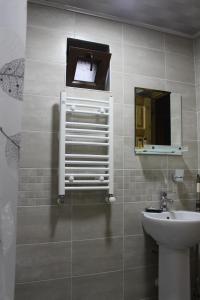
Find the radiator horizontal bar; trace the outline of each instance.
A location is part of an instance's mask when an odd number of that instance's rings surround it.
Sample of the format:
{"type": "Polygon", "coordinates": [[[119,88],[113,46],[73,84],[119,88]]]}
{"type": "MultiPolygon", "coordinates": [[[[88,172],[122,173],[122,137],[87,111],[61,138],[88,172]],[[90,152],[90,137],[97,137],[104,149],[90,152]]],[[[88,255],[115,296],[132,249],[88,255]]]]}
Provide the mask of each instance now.
{"type": "Polygon", "coordinates": [[[78,158],[87,158],[100,159],[109,158],[109,155],[102,155],[86,154],[65,154],[65,157],[78,158]]]}
{"type": "Polygon", "coordinates": [[[65,180],[65,183],[72,184],[96,184],[96,183],[100,184],[104,184],[109,183],[109,180],[99,181],[101,180],[75,180],[73,181],[65,180]]]}
{"type": "Polygon", "coordinates": [[[68,109],[66,109],[66,112],[69,113],[81,113],[85,114],[83,113],[88,114],[99,115],[103,115],[107,116],[110,114],[105,112],[100,112],[96,111],[98,112],[83,110],[76,110],[76,109],[73,111],[72,111],[68,109]]]}
{"type": "Polygon", "coordinates": [[[108,165],[109,163],[109,161],[81,161],[69,160],[65,160],[65,164],[82,165],[82,164],[85,165],[108,165]]]}
{"type": "Polygon", "coordinates": [[[92,139],[98,139],[105,140],[109,140],[109,137],[99,136],[86,135],[72,134],[67,134],[66,133],[65,138],[77,138],[92,139]]]}
{"type": "Polygon", "coordinates": [[[69,173],[71,174],[65,173],[65,177],[68,177],[73,176],[74,178],[79,177],[98,177],[102,176],[105,177],[109,177],[109,174],[99,173],[100,174],[96,173],[91,174],[93,173],[69,173]]]}
{"type": "Polygon", "coordinates": [[[75,107],[77,106],[91,108],[99,109],[103,109],[108,110],[109,108],[110,107],[106,107],[97,105],[92,105],[88,104],[76,103],[68,102],[67,101],[66,106],[75,106],[75,107]]]}
{"type": "Polygon", "coordinates": [[[65,170],[92,170],[97,171],[98,170],[105,171],[109,171],[109,168],[105,167],[106,168],[102,167],[65,167],[65,170]]]}
{"type": "Polygon", "coordinates": [[[65,187],[65,190],[109,190],[109,186],[102,186],[98,185],[100,186],[85,186],[79,187],[81,186],[73,187],[69,186],[65,187]]]}
{"type": "Polygon", "coordinates": [[[109,146],[109,143],[92,142],[91,142],[75,141],[65,141],[65,144],[74,145],[83,145],[98,146],[109,146]]]}
{"type": "Polygon", "coordinates": [[[101,100],[103,99],[99,100],[95,99],[96,100],[89,98],[75,97],[67,97],[67,100],[73,100],[86,101],[90,102],[103,103],[109,104],[109,101],[107,100],[101,100]]]}
{"type": "Polygon", "coordinates": [[[69,126],[74,125],[79,126],[83,127],[81,126],[90,127],[94,127],[105,128],[109,128],[109,125],[105,124],[92,123],[78,122],[70,122],[68,121],[64,123],[67,125],[71,125],[69,126]]]}
{"type": "Polygon", "coordinates": [[[89,129],[75,128],[66,128],[65,130],[69,132],[82,132],[87,133],[85,132],[90,133],[96,133],[105,134],[109,134],[109,131],[107,130],[100,130],[96,129],[98,130],[93,129],[89,129]]]}

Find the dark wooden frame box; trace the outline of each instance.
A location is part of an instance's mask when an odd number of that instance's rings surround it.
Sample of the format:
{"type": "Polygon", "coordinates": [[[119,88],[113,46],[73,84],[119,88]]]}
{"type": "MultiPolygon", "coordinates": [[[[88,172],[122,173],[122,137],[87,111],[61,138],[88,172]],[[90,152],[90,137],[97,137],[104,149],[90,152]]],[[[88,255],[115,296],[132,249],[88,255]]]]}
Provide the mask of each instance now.
{"type": "Polygon", "coordinates": [[[111,53],[109,53],[109,46],[101,44],[84,41],[80,40],[72,39],[68,39],[67,58],[66,81],[66,85],[68,86],[84,88],[102,90],[106,90],[106,82],[110,64],[111,53]],[[96,74],[94,82],[82,81],[76,80],[74,79],[78,60],[86,61],[91,63],[91,68],[95,64],[97,68],[96,74]]]}

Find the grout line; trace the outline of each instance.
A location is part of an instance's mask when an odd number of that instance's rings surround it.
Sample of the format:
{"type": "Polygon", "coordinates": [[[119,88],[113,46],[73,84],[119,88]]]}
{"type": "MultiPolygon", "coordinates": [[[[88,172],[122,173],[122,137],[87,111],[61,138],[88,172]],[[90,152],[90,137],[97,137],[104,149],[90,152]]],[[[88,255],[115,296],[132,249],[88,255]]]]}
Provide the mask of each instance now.
{"type": "MultiPolygon", "coordinates": [[[[116,273],[123,272],[123,269],[118,269],[114,270],[110,270],[102,272],[92,273],[84,274],[74,275],[70,277],[69,276],[63,277],[53,278],[41,280],[36,281],[20,282],[16,282],[16,285],[22,285],[38,283],[47,282],[62,280],[67,279],[72,279],[88,277],[97,276],[105,275],[110,274],[116,273]]],[[[135,271],[144,269],[149,268],[155,267],[158,265],[156,264],[151,264],[149,265],[143,265],[131,268],[127,268],[126,271],[135,271]]]]}
{"type": "Polygon", "coordinates": [[[52,134],[57,134],[59,133],[59,129],[55,130],[50,130],[52,131],[48,130],[38,130],[30,129],[26,130],[22,128],[21,134],[36,133],[46,134],[50,134],[54,133],[52,134]]]}
{"type": "Polygon", "coordinates": [[[68,31],[67,32],[64,28],[62,29],[57,29],[56,27],[52,27],[50,28],[44,25],[45,26],[39,25],[38,25],[31,23],[28,22],[27,24],[27,28],[29,28],[40,29],[44,31],[48,31],[51,32],[51,31],[55,34],[60,33],[58,34],[63,34],[65,36],[67,35],[74,36],[75,32],[74,33],[74,25],[72,26],[73,28],[73,29],[72,29],[68,31]]]}
{"type": "Polygon", "coordinates": [[[48,282],[62,280],[66,279],[70,279],[69,275],[68,277],[64,277],[52,278],[42,280],[38,280],[37,282],[37,280],[33,281],[21,282],[16,282],[16,285],[21,285],[32,284],[37,283],[48,282]]]}
{"type": "Polygon", "coordinates": [[[118,236],[116,235],[114,236],[107,236],[96,238],[77,239],[73,240],[74,239],[63,241],[58,241],[54,242],[56,241],[51,242],[51,241],[43,243],[39,242],[31,243],[17,243],[17,247],[24,246],[31,246],[44,245],[51,244],[68,243],[66,244],[73,243],[79,243],[95,241],[104,241],[109,239],[111,240],[118,239],[122,239],[123,237],[123,235],[118,236]]]}
{"type": "Polygon", "coordinates": [[[156,79],[164,82],[166,81],[170,82],[183,84],[193,86],[194,88],[195,84],[196,83],[191,82],[187,82],[174,80],[171,80],[167,78],[163,78],[154,76],[150,76],[142,74],[136,73],[132,73],[124,72],[124,75],[130,75],[128,76],[134,75],[148,78],[152,79],[156,79]]]}
{"type": "Polygon", "coordinates": [[[71,295],[71,300],[72,300],[73,294],[72,290],[73,290],[72,276],[73,272],[73,226],[72,228],[73,224],[73,209],[72,202],[71,200],[70,211],[71,215],[70,226],[71,244],[71,252],[70,257],[71,255],[70,259],[71,257],[70,265],[70,269],[71,279],[70,283],[71,295]]]}
{"type": "MultiPolygon", "coordinates": [[[[24,98],[26,96],[38,97],[38,96],[42,98],[52,98],[52,94],[51,96],[47,95],[43,95],[39,94],[38,95],[30,93],[23,93],[24,98]]],[[[59,96],[53,96],[53,99],[54,97],[57,101],[58,102],[54,103],[59,105],[59,100],[60,100],[59,96]]],[[[28,102],[32,103],[32,101],[28,100],[27,100],[23,102],[28,102]]]]}
{"type": "MultiPolygon", "coordinates": [[[[124,138],[123,136],[122,143],[122,158],[123,174],[122,172],[123,178],[122,182],[123,186],[123,195],[122,193],[123,201],[123,205],[122,224],[123,239],[122,254],[122,265],[123,271],[122,276],[123,280],[122,285],[122,294],[123,300],[125,299],[125,271],[124,273],[125,267],[125,234],[124,236],[125,230],[125,201],[124,203],[125,195],[125,188],[124,190],[125,182],[125,167],[124,169],[125,163],[125,153],[124,138]]],[[[124,108],[125,96],[124,76],[125,69],[124,65],[125,60],[124,45],[124,24],[122,24],[122,71],[123,77],[122,75],[123,80],[122,87],[123,107],[122,105],[123,113],[123,117],[122,115],[123,120],[122,129],[124,134],[125,124],[124,108]]]]}
{"type": "MultiPolygon", "coordinates": [[[[147,171],[159,171],[168,170],[166,169],[161,168],[159,169],[152,169],[154,168],[148,169],[137,168],[133,168],[127,169],[129,168],[120,169],[116,169],[115,167],[115,171],[117,172],[122,171],[142,171],[140,172],[147,171]]],[[[23,167],[18,168],[21,170],[58,170],[58,168],[39,168],[39,167],[37,168],[23,167]]],[[[29,177],[43,177],[43,175],[32,175],[29,177]]],[[[44,177],[52,176],[51,175],[51,174],[49,175],[44,175],[44,177]]],[[[191,171],[194,170],[198,170],[194,168],[195,169],[190,169],[191,171]]],[[[171,168],[171,170],[177,169],[175,168],[171,168]]],[[[186,167],[185,170],[188,170],[186,167]]],[[[27,176],[23,176],[21,177],[25,177],[27,176]]],[[[164,154],[163,158],[165,156],[164,154]]]]}
{"type": "MultiPolygon", "coordinates": [[[[36,281],[23,282],[19,283],[21,282],[16,282],[17,285],[23,285],[28,284],[39,283],[51,281],[55,281],[59,280],[70,279],[77,278],[90,277],[94,276],[110,274],[120,272],[123,270],[121,269],[117,269],[115,270],[111,270],[103,272],[95,273],[82,274],[78,275],[74,275],[70,277],[69,276],[63,277],[53,278],[36,281]]],[[[136,269],[140,269],[140,266],[139,268],[135,268],[132,270],[136,269]]],[[[141,268],[144,268],[143,265],[141,268]]]]}
{"type": "Polygon", "coordinates": [[[30,246],[50,245],[63,244],[68,244],[72,242],[70,240],[66,241],[68,240],[64,241],[56,241],[42,242],[32,243],[18,244],[16,245],[18,249],[19,248],[25,246],[29,247],[30,246]]]}
{"type": "MultiPolygon", "coordinates": [[[[169,54],[172,54],[183,57],[193,59],[193,55],[188,55],[183,53],[177,52],[170,50],[166,49],[165,44],[166,44],[165,42],[163,43],[164,47],[159,49],[157,48],[150,47],[142,45],[131,43],[133,42],[124,42],[125,47],[126,46],[130,46],[134,48],[140,48],[148,50],[152,50],[153,51],[162,53],[165,52],[169,54]]],[[[165,33],[163,33],[164,38],[163,38],[165,41],[165,33]]]]}
{"type": "MultiPolygon", "coordinates": [[[[66,67],[66,62],[64,62],[50,61],[46,60],[33,58],[26,57],[26,63],[29,62],[35,62],[44,64],[53,65],[57,65],[61,67],[61,66],[66,67]]],[[[24,94],[26,94],[26,89],[25,92],[24,94]]],[[[63,87],[66,88],[66,86],[63,87]]]]}
{"type": "MultiPolygon", "coordinates": [[[[75,242],[95,241],[98,240],[105,240],[109,238],[116,239],[120,239],[124,236],[120,235],[122,236],[111,236],[99,238],[89,239],[74,240],[58,241],[41,242],[33,243],[21,244],[17,244],[17,247],[30,246],[46,245],[57,244],[67,244],[75,242]]],[[[137,233],[139,234],[129,234],[123,235],[127,238],[128,237],[140,237],[144,235],[141,233],[137,233]]],[[[193,200],[188,200],[191,201],[195,201],[193,200]]]]}
{"type": "Polygon", "coordinates": [[[195,45],[195,40],[193,40],[193,50],[194,56],[193,54],[194,60],[194,64],[195,86],[195,94],[196,106],[196,110],[197,126],[197,161],[198,173],[199,171],[199,166],[200,168],[199,163],[200,156],[199,149],[200,151],[199,146],[198,134],[199,122],[200,122],[199,117],[197,106],[198,106],[197,103],[197,74],[196,70],[197,66],[196,56],[195,45]]]}
{"type": "Polygon", "coordinates": [[[72,278],[80,278],[84,277],[93,276],[107,274],[111,274],[113,273],[120,272],[123,270],[121,269],[115,269],[117,270],[113,270],[102,272],[92,273],[80,275],[73,275],[72,278]]]}

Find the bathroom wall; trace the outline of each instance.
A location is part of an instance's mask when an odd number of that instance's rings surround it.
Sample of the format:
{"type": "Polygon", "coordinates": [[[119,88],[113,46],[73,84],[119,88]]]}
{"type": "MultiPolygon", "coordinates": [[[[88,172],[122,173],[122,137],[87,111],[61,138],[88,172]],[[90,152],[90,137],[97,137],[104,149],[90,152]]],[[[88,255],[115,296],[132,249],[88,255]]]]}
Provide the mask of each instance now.
{"type": "MultiPolygon", "coordinates": [[[[143,234],[140,217],[140,213],[146,206],[159,205],[160,192],[165,190],[175,201],[175,208],[194,209],[195,191],[195,178],[197,170],[197,128],[193,42],[184,38],[71,12],[48,7],[31,4],[28,10],[28,26],[26,56],[25,87],[22,144],[20,167],[20,188],[18,206],[17,260],[16,275],[16,300],[41,300],[45,298],[52,300],[100,300],[104,299],[115,300],[127,300],[156,299],[157,291],[155,281],[157,277],[157,248],[153,241],[143,234]],[[117,201],[111,205],[104,204],[104,195],[100,192],[71,193],[65,200],[65,205],[59,209],[56,205],[57,190],[58,128],[58,112],[59,94],[65,87],[66,37],[72,37],[110,44],[112,54],[111,65],[111,88],[114,98],[115,190],[117,201]],[[174,91],[182,95],[183,129],[183,144],[189,146],[189,150],[182,157],[166,156],[134,156],[134,86],[174,91]],[[183,168],[185,172],[184,184],[176,184],[171,180],[174,168],[183,168]]],[[[78,90],[83,96],[92,93],[87,90],[78,90]]],[[[96,97],[100,97],[102,92],[96,92],[96,97]]]]}
{"type": "Polygon", "coordinates": [[[195,75],[196,93],[196,97],[197,115],[197,129],[198,135],[197,133],[198,145],[198,167],[200,170],[200,132],[199,134],[200,128],[200,37],[194,40],[194,52],[195,70],[195,75]]]}
{"type": "Polygon", "coordinates": [[[19,151],[21,127],[21,115],[23,84],[25,47],[26,27],[26,0],[17,1],[1,1],[0,4],[0,90],[0,126],[8,136],[6,138],[0,131],[0,300],[12,300],[14,296],[15,274],[15,260],[16,238],[16,212],[18,193],[18,169],[19,151]],[[15,144],[10,141],[9,137],[14,140],[15,144]]]}

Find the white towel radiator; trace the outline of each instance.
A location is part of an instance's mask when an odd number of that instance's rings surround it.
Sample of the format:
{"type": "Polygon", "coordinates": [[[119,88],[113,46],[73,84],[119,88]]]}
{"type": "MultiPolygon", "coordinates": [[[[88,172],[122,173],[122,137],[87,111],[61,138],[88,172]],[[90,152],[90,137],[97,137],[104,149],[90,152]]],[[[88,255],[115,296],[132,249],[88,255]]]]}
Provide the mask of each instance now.
{"type": "Polygon", "coordinates": [[[60,117],[59,140],[59,187],[59,202],[63,203],[66,191],[89,190],[105,190],[109,192],[106,198],[109,202],[114,201],[114,190],[113,145],[113,97],[108,95],[107,100],[102,100],[67,96],[67,92],[61,92],[60,103],[60,117]],[[99,149],[103,150],[103,154],[99,154],[99,149]],[[91,118],[96,121],[90,122],[91,118]]]}

